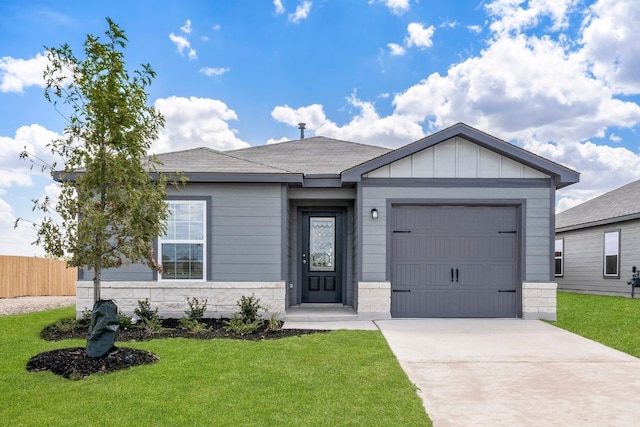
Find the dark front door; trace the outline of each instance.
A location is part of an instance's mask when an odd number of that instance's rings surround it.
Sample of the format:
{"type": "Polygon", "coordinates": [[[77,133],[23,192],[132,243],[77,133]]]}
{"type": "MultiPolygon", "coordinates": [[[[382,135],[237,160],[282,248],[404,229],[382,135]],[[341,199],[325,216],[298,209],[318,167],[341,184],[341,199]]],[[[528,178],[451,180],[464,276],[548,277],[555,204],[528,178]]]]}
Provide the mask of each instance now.
{"type": "Polygon", "coordinates": [[[342,274],[344,250],[344,237],[343,233],[344,221],[344,212],[338,211],[330,211],[326,212],[302,212],[302,244],[299,258],[302,264],[302,303],[342,303],[342,274]]]}

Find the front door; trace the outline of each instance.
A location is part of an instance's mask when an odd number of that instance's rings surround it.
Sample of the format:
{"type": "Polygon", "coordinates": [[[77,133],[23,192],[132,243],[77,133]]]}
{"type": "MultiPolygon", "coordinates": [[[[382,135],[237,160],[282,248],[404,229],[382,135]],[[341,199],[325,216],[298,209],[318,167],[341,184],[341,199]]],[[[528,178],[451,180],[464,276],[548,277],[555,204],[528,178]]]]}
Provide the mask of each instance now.
{"type": "Polygon", "coordinates": [[[344,237],[343,233],[344,221],[344,211],[326,211],[321,212],[302,212],[302,241],[299,259],[302,264],[302,303],[342,303],[342,274],[344,250],[344,237]]]}

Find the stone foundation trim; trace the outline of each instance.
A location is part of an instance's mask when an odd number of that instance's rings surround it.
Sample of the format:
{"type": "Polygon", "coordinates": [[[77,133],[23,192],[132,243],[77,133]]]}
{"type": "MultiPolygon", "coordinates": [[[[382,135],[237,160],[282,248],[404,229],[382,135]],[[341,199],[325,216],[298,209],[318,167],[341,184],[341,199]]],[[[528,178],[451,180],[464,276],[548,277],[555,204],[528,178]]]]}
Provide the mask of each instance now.
{"type": "Polygon", "coordinates": [[[557,288],[557,283],[553,282],[524,282],[522,286],[522,299],[523,319],[528,320],[540,319],[553,321],[557,320],[557,300],[556,296],[557,288]]]}
{"type": "Polygon", "coordinates": [[[358,282],[358,298],[356,310],[359,318],[368,320],[387,319],[391,318],[390,310],[391,306],[391,286],[390,282],[358,282]]]}
{"type": "MultiPolygon", "coordinates": [[[[286,287],[284,281],[273,282],[186,282],[103,282],[101,288],[101,298],[114,300],[120,310],[124,315],[133,316],[139,300],[149,299],[152,308],[158,308],[158,314],[164,318],[182,318],[188,308],[187,298],[196,298],[202,302],[206,299],[208,304],[204,317],[229,317],[238,310],[236,303],[242,296],[248,297],[253,295],[260,300],[260,305],[268,310],[266,315],[285,316],[285,297],[286,287]]],[[[93,281],[77,281],[76,286],[76,316],[81,317],[84,310],[91,309],[93,305],[93,281]]]]}

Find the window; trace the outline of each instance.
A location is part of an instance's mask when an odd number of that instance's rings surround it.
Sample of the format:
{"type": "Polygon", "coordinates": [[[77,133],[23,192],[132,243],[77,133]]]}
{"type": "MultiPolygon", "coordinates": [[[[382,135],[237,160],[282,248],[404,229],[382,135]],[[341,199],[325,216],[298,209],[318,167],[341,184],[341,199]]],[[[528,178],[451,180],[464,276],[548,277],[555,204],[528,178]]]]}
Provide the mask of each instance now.
{"type": "Polygon", "coordinates": [[[555,276],[560,277],[558,276],[563,276],[563,249],[564,243],[563,239],[556,239],[555,242],[555,276]]]}
{"type": "Polygon", "coordinates": [[[205,271],[205,216],[206,205],[204,201],[169,201],[170,214],[167,223],[167,234],[161,237],[159,246],[161,261],[163,267],[162,280],[204,280],[206,276],[205,271]]]}
{"type": "Polygon", "coordinates": [[[619,251],[620,231],[604,232],[604,277],[619,277],[619,251]]]}

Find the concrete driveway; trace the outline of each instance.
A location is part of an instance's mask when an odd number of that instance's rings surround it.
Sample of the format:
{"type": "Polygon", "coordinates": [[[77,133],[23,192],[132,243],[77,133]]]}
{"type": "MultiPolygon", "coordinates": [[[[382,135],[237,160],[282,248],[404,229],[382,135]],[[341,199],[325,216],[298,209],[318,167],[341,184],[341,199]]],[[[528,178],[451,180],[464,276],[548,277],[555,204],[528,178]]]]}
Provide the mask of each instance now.
{"type": "Polygon", "coordinates": [[[415,384],[435,427],[458,426],[640,426],[640,359],[636,358],[542,322],[512,319],[393,319],[376,322],[410,380],[415,384]]]}

